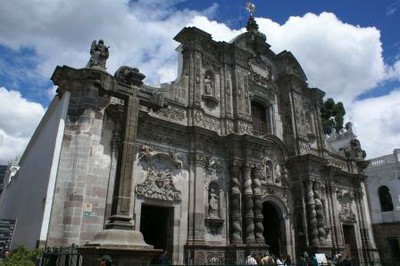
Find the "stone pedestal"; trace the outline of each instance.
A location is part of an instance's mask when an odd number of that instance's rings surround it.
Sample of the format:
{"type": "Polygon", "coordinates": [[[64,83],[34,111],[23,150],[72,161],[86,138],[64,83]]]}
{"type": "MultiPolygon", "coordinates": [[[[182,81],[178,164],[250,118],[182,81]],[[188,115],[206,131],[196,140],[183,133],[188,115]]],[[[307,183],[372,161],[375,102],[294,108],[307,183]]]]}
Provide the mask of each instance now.
{"type": "Polygon", "coordinates": [[[96,235],[94,241],[78,248],[79,254],[83,256],[82,265],[89,266],[98,266],[99,264],[98,258],[104,255],[110,255],[114,264],[120,266],[145,266],[150,265],[150,263],[154,258],[158,258],[161,254],[162,250],[153,248],[153,246],[146,244],[140,231],[113,229],[106,229],[96,235]]]}

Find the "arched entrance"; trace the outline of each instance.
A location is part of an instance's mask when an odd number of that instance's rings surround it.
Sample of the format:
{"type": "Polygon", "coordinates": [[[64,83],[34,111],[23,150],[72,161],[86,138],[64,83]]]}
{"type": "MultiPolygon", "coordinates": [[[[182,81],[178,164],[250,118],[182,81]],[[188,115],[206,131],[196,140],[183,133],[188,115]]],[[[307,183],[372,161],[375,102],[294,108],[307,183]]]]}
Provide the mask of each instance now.
{"type": "Polygon", "coordinates": [[[270,246],[270,251],[276,256],[282,255],[285,251],[284,242],[285,242],[283,238],[284,234],[283,235],[284,230],[281,217],[281,213],[278,213],[278,208],[269,202],[267,201],[263,203],[263,214],[264,218],[263,221],[264,231],[263,235],[265,240],[265,243],[270,246]]]}

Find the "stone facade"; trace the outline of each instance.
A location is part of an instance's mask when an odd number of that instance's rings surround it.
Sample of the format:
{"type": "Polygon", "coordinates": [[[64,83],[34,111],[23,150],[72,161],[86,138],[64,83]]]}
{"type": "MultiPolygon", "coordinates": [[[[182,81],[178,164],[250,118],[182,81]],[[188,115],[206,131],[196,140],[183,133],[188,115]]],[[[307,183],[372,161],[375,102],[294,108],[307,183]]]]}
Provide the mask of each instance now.
{"type": "Polygon", "coordinates": [[[370,163],[365,172],[368,176],[366,180],[369,201],[371,208],[371,216],[375,239],[381,257],[387,259],[400,258],[400,203],[398,197],[400,194],[400,184],[399,180],[400,176],[400,149],[395,149],[392,154],[376,158],[369,160],[370,163]]]}
{"type": "Polygon", "coordinates": [[[275,55],[266,41],[266,36],[259,32],[254,18],[250,17],[246,32],[238,36],[229,43],[212,41],[211,35],[194,27],[185,28],[174,37],[179,44],[180,62],[179,76],[174,82],[155,88],[130,80],[139,73],[137,69],[122,66],[113,77],[100,66],[75,69],[65,66],[57,68],[52,78],[57,87],[60,100],[68,94],[70,98],[59,162],[46,244],[51,245],[83,244],[93,241],[97,233],[106,228],[121,228],[143,232],[144,240],[156,248],[168,250],[173,263],[216,264],[226,262],[242,262],[248,252],[263,253],[268,250],[277,255],[290,255],[295,262],[302,253],[324,252],[329,256],[334,252],[340,251],[362,262],[370,262],[379,259],[373,238],[365,189],[363,170],[366,166],[359,143],[354,136],[334,146],[335,140],[327,141],[323,133],[320,116],[320,104],[325,92],[315,88],[309,88],[303,70],[293,55],[287,50],[275,55]]]}

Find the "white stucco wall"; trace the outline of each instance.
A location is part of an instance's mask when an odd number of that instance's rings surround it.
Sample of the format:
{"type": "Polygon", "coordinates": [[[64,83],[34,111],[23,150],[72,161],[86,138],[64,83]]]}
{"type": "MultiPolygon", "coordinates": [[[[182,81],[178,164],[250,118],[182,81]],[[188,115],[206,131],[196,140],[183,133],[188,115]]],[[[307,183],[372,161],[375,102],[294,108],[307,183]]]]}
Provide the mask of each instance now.
{"type": "Polygon", "coordinates": [[[19,162],[20,168],[16,175],[5,188],[0,200],[0,218],[11,219],[17,219],[17,223],[11,248],[14,248],[21,244],[25,245],[29,248],[35,248],[38,242],[46,240],[48,224],[53,197],[52,198],[59,157],[64,130],[64,122],[67,112],[69,100],[69,94],[68,92],[63,95],[62,99],[55,97],[49,107],[36,130],[19,162]]]}
{"type": "Polygon", "coordinates": [[[399,157],[400,153],[400,149],[395,149],[393,153],[388,155],[369,160],[370,164],[365,172],[368,176],[366,180],[372,223],[372,224],[394,222],[400,222],[400,162],[399,157]],[[389,188],[393,204],[393,211],[382,212],[379,198],[378,189],[382,186],[386,186],[389,188]]]}

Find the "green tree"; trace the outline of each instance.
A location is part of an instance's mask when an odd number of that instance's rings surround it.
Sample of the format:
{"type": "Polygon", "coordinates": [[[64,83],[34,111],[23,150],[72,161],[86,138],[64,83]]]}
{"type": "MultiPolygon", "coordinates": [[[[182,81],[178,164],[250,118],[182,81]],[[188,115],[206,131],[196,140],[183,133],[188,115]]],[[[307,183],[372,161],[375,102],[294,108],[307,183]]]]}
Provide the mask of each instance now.
{"type": "Polygon", "coordinates": [[[42,251],[39,249],[30,250],[25,247],[25,246],[21,245],[16,249],[12,252],[10,257],[0,262],[0,266],[35,266],[35,262],[37,257],[41,255],[42,251]]]}
{"type": "Polygon", "coordinates": [[[344,114],[345,116],[346,112],[342,103],[342,102],[335,103],[335,102],[332,98],[328,98],[325,102],[323,102],[321,109],[321,114],[323,129],[325,134],[331,134],[334,129],[338,133],[343,128],[344,118],[344,114]]]}

